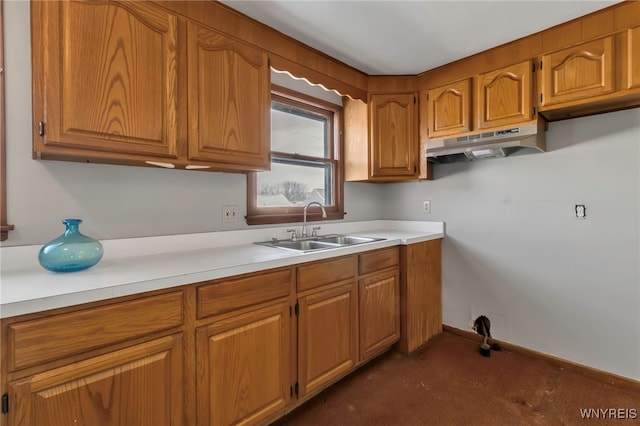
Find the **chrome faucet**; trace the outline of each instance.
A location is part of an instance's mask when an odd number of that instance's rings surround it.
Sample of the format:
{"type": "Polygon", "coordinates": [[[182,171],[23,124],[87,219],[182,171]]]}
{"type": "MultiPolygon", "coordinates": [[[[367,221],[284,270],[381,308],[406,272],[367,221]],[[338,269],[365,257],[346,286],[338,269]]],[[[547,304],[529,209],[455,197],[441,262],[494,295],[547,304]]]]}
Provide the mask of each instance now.
{"type": "Polygon", "coordinates": [[[307,221],[307,208],[312,205],[316,205],[320,207],[322,210],[322,217],[326,219],[327,215],[325,209],[320,203],[316,201],[312,201],[305,206],[303,212],[303,224],[301,237],[306,239],[307,235],[306,223],[307,221]]]}

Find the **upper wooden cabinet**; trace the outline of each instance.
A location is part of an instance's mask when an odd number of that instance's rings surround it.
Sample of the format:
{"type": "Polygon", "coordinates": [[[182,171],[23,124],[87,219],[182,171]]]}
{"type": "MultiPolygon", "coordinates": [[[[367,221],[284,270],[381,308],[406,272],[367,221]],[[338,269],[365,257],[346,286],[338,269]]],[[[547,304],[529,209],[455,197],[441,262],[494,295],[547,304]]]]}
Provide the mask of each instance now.
{"type": "Polygon", "coordinates": [[[344,106],[345,120],[345,180],[352,181],[390,182],[417,179],[418,175],[419,159],[418,153],[419,149],[417,103],[417,93],[398,93],[396,94],[370,94],[368,105],[361,101],[345,98],[344,106]]]}
{"type": "Polygon", "coordinates": [[[454,134],[467,132],[471,130],[471,80],[470,78],[429,90],[428,95],[428,107],[429,137],[440,137],[454,134]]]}
{"type": "Polygon", "coordinates": [[[623,68],[626,73],[626,82],[625,89],[640,90],[640,26],[637,27],[631,28],[627,31],[627,48],[624,55],[627,59],[626,67],[623,68]]]}
{"type": "Polygon", "coordinates": [[[551,105],[573,102],[609,93],[615,90],[615,85],[613,41],[613,36],[611,36],[541,56],[541,85],[540,106],[542,110],[551,105]]]}
{"type": "Polygon", "coordinates": [[[531,61],[526,61],[493,71],[481,74],[476,79],[476,105],[475,109],[476,115],[476,129],[485,129],[526,122],[532,119],[534,115],[532,101],[532,81],[533,65],[531,61]]]}
{"type": "Polygon", "coordinates": [[[466,133],[476,130],[494,128],[530,121],[534,116],[532,101],[533,83],[532,75],[533,63],[528,60],[429,90],[428,95],[428,114],[429,130],[429,138],[452,136],[466,133]]]}
{"type": "Polygon", "coordinates": [[[370,97],[371,130],[370,132],[372,156],[372,177],[406,177],[413,178],[417,172],[417,153],[418,145],[416,105],[416,94],[375,94],[370,97]]]}
{"type": "Polygon", "coordinates": [[[189,146],[188,153],[189,159],[236,165],[245,165],[250,169],[267,169],[270,161],[270,73],[267,54],[263,51],[214,31],[188,22],[188,72],[189,146]]]}
{"type": "Polygon", "coordinates": [[[539,100],[541,114],[550,120],[568,118],[631,107],[640,106],[640,28],[636,26],[612,35],[546,54],[541,57],[539,63],[541,70],[539,74],[540,86],[539,100]]]}
{"type": "Polygon", "coordinates": [[[132,154],[173,159],[177,157],[177,57],[176,48],[178,29],[177,18],[143,2],[112,3],[94,2],[32,2],[34,97],[34,125],[36,129],[33,149],[39,154],[55,153],[70,154],[76,150],[83,150],[132,154]]]}
{"type": "Polygon", "coordinates": [[[34,149],[34,158],[158,166],[173,168],[240,171],[269,169],[269,150],[270,78],[267,54],[259,49],[196,24],[147,2],[107,2],[76,1],[72,2],[32,2],[34,149]]]}

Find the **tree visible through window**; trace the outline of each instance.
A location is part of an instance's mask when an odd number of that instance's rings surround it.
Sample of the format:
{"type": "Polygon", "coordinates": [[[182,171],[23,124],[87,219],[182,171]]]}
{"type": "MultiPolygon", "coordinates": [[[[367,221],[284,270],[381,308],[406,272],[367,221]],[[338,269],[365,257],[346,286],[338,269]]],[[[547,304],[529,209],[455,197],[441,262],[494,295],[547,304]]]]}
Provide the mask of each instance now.
{"type": "MultiPolygon", "coordinates": [[[[343,180],[340,159],[339,129],[341,114],[341,107],[275,86],[272,91],[271,122],[271,170],[250,174],[248,188],[248,211],[247,220],[248,224],[267,223],[279,223],[299,221],[304,206],[315,200],[323,205],[331,219],[343,218],[342,197],[343,180]]],[[[310,211],[307,219],[314,220],[310,211]]]]}

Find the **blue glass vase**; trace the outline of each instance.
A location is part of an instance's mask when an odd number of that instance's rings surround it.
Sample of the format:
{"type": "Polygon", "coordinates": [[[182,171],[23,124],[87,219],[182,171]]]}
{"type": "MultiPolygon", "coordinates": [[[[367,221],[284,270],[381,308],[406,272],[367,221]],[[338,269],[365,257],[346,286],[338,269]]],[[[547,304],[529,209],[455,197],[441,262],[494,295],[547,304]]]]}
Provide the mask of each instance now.
{"type": "Polygon", "coordinates": [[[80,219],[66,219],[61,222],[67,227],[62,235],[46,244],[41,248],[38,258],[40,263],[45,269],[56,272],[72,272],[86,269],[98,263],[101,259],[103,255],[103,248],[100,242],[90,237],[83,235],[79,230],[80,219]]]}

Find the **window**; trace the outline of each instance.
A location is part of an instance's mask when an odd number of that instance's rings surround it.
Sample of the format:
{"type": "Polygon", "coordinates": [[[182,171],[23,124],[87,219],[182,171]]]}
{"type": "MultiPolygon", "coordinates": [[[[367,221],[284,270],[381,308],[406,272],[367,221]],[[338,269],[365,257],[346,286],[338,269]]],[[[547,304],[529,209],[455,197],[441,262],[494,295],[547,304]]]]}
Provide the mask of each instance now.
{"type": "MultiPolygon", "coordinates": [[[[273,86],[271,102],[271,170],[248,174],[247,224],[285,223],[302,221],[303,207],[310,202],[316,201],[325,206],[328,219],[340,219],[344,218],[343,205],[343,173],[341,159],[340,128],[342,110],[340,106],[304,95],[278,86],[273,86]]],[[[321,220],[320,208],[308,209],[307,221],[321,220]]]]}

